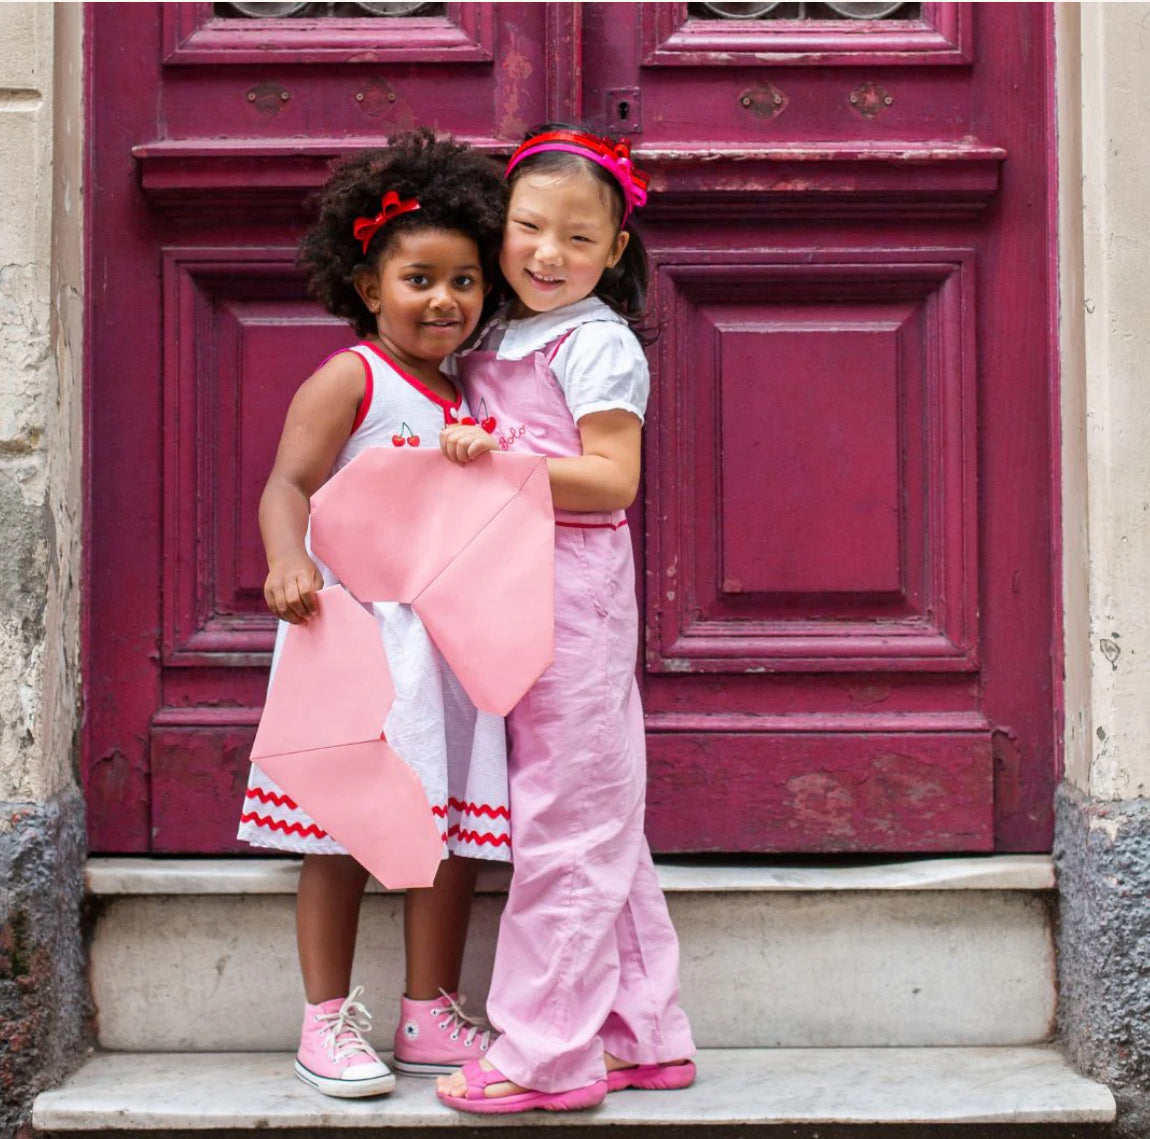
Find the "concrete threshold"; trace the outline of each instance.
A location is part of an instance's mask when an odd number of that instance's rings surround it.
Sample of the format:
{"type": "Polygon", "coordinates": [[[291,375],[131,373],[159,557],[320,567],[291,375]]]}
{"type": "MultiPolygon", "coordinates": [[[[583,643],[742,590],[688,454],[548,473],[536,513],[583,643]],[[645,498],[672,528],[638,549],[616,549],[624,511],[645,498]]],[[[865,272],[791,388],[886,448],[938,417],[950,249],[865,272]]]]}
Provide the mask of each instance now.
{"type": "MultiPolygon", "coordinates": [[[[1055,887],[1053,861],[1049,855],[993,855],[850,862],[839,860],[826,865],[777,863],[761,864],[718,863],[710,860],[660,858],[657,867],[661,886],[667,893],[718,892],[814,893],[872,891],[948,891],[952,890],[1051,891],[1055,887]]],[[[93,857],[87,864],[86,879],[88,891],[96,896],[250,894],[295,894],[299,868],[299,860],[284,858],[217,858],[93,857]]],[[[481,870],[480,893],[505,893],[511,867],[494,866],[481,870]]],[[[373,882],[373,892],[388,892],[373,882]]]]}
{"type": "Polygon", "coordinates": [[[482,1126],[592,1129],[598,1126],[658,1127],[717,1135],[718,1129],[796,1125],[1029,1125],[1106,1124],[1115,1118],[1115,1101],[1107,1088],[1075,1073],[1053,1046],[952,1048],[710,1049],[698,1055],[699,1079],[691,1089],[671,1092],[628,1091],[612,1094],[602,1106],[587,1112],[556,1114],[541,1112],[483,1118],[459,1114],[437,1103],[432,1082],[401,1077],[393,1094],[372,1100],[342,1101],[322,1096],[294,1079],[290,1053],[96,1053],[60,1088],[42,1093],[35,1102],[32,1125],[39,1132],[115,1132],[386,1129],[433,1130],[482,1126]]]}

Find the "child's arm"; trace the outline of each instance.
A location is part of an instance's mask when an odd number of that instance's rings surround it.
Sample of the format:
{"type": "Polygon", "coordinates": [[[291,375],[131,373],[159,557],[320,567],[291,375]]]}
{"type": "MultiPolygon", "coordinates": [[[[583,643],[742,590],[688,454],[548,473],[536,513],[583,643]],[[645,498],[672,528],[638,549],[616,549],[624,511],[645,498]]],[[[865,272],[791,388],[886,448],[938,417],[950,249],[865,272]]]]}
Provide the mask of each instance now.
{"type": "MultiPolygon", "coordinates": [[[[577,327],[561,344],[550,361],[580,434],[582,455],[547,459],[553,502],[556,508],[578,512],[606,512],[629,508],[637,493],[640,475],[642,415],[649,391],[649,372],[641,346],[630,330],[616,322],[593,322],[577,327]]],[[[477,425],[454,425],[444,430],[440,444],[447,458],[464,464],[497,447],[497,442],[477,425]]]]}
{"type": "Polygon", "coordinates": [[[332,357],[300,387],[289,406],[274,465],[260,500],[259,519],[268,565],[264,593],[269,609],[280,618],[298,625],[317,611],[316,592],[323,587],[322,577],[305,548],[310,496],[324,483],[339,452],[351,432],[357,411],[366,391],[363,361],[355,353],[345,352],[332,357]]]}
{"type": "Polygon", "coordinates": [[[617,409],[588,414],[578,421],[583,453],[579,457],[548,459],[548,466],[553,502],[558,509],[586,512],[599,512],[626,509],[634,500],[638,489],[641,460],[641,422],[633,413],[617,409]]]}
{"type": "MultiPolygon", "coordinates": [[[[547,459],[553,503],[559,509],[582,512],[601,512],[627,508],[633,501],[638,489],[641,455],[641,424],[637,416],[627,411],[618,409],[591,413],[578,421],[583,453],[577,457],[547,459]]],[[[478,425],[452,425],[441,433],[441,449],[452,462],[464,464],[497,447],[495,440],[478,425]]]]}

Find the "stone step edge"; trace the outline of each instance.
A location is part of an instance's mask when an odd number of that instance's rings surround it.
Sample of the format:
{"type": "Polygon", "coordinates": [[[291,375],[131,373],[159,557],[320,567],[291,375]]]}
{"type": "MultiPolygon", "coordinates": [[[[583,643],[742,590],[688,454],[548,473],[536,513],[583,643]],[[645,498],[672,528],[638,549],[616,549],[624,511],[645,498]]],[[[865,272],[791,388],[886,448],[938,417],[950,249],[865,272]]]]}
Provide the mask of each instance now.
{"type": "MultiPolygon", "coordinates": [[[[553,1115],[537,1112],[498,1117],[503,1127],[561,1123],[570,1126],[628,1125],[863,1124],[1027,1124],[1108,1123],[1115,1118],[1115,1101],[1109,1089],[1074,1072],[1055,1047],[779,1049],[706,1049],[698,1055],[699,1080],[692,1088],[671,1092],[632,1091],[614,1094],[593,1111],[553,1115]]],[[[45,1132],[404,1127],[461,1126],[476,1123],[436,1102],[432,1082],[401,1077],[392,1095],[370,1100],[332,1100],[293,1079],[290,1053],[153,1054],[96,1053],[60,1088],[42,1093],[34,1103],[33,1128],[45,1132]]]]}
{"type": "MultiPolygon", "coordinates": [[[[666,858],[656,862],[661,887],[668,893],[758,892],[767,893],[824,893],[878,891],[941,891],[945,890],[1052,891],[1055,887],[1053,858],[1045,853],[910,859],[855,864],[819,865],[708,863],[666,858]]],[[[132,856],[94,856],[86,864],[86,886],[94,896],[173,895],[295,894],[300,861],[288,858],[155,858],[132,856]]],[[[481,869],[479,888],[482,893],[505,893],[511,867],[495,865],[481,869]]],[[[372,881],[369,890],[391,893],[372,881]]]]}

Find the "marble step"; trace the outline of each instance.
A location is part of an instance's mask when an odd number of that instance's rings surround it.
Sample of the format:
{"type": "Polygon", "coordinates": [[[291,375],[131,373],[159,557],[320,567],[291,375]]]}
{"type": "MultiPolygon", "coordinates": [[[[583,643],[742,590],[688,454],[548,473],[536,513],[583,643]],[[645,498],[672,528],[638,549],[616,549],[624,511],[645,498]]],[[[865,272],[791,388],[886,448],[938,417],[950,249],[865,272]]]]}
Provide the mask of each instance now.
{"type": "Polygon", "coordinates": [[[1073,1073],[1056,1048],[1038,1046],[1023,1048],[991,1048],[706,1050],[698,1057],[699,1079],[692,1088],[673,1092],[630,1091],[612,1094],[602,1106],[587,1112],[556,1114],[538,1112],[482,1119],[461,1116],[435,1101],[432,1082],[401,1077],[391,1096],[361,1101],[330,1100],[300,1083],[292,1076],[290,1053],[183,1054],[94,1054],[63,1087],[42,1093],[34,1104],[33,1127],[39,1133],[53,1133],[320,1130],[383,1128],[421,1132],[486,1124],[507,1129],[560,1126],[585,1133],[607,1125],[691,1130],[710,1138],[728,1128],[841,1125],[962,1127],[972,1137],[971,1125],[1032,1126],[1036,1137],[1063,1133],[1053,1127],[1103,1125],[1115,1118],[1115,1104],[1109,1089],[1073,1073]]]}
{"type": "MultiPolygon", "coordinates": [[[[705,860],[660,863],[659,872],[682,943],[682,997],[701,1048],[775,1048],[966,1046],[1020,1046],[1049,1040],[1055,1015],[1052,863],[1046,856],[990,856],[861,863],[857,865],[716,865],[705,860]]],[[[297,863],[278,859],[149,860],[100,858],[88,864],[88,884],[97,914],[91,947],[91,979],[101,1048],[133,1052],[280,1051],[295,1047],[302,998],[292,926],[297,863]]],[[[365,901],[354,982],[364,985],[381,1042],[390,1034],[402,985],[402,901],[378,888],[365,901]]],[[[482,1009],[507,877],[493,869],[481,881],[463,987],[471,1007],[482,1009]]]]}

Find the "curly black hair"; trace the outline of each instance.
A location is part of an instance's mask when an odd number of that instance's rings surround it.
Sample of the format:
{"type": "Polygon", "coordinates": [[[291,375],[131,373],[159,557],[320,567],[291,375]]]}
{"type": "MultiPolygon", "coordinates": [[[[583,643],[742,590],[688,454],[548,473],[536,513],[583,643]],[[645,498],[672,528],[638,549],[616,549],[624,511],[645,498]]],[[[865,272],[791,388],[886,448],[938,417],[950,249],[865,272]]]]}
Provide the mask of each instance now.
{"type": "Polygon", "coordinates": [[[450,230],[472,238],[478,247],[486,282],[498,280],[498,258],[509,191],[500,167],[479,152],[449,137],[438,139],[428,127],[392,134],[385,149],[372,150],[341,162],[318,194],[318,219],[301,241],[298,262],[308,273],[308,289],[328,312],[347,319],[361,338],[376,331],[376,319],[359,296],[354,284],[357,272],[380,263],[402,234],[424,229],[450,230]],[[384,195],[394,190],[400,199],[417,198],[421,209],[396,216],[376,232],[365,253],[352,231],[357,218],[378,215],[384,195]]]}

